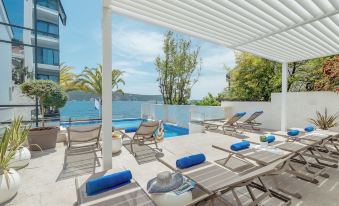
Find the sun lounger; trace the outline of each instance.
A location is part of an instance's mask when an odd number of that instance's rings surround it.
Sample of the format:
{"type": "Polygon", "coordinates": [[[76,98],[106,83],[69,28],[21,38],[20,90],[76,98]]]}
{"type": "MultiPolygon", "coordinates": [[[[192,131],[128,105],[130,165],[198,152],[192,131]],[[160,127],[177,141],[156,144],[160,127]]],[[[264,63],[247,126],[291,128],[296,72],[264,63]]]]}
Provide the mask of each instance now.
{"type": "Polygon", "coordinates": [[[174,171],[180,172],[187,177],[194,181],[208,193],[210,194],[210,200],[213,206],[216,197],[226,205],[231,205],[228,201],[221,197],[221,195],[231,191],[236,201],[237,205],[242,205],[242,204],[235,190],[237,188],[241,187],[245,187],[249,193],[253,201],[248,205],[256,205],[266,198],[273,196],[283,201],[285,203],[282,205],[289,205],[291,202],[290,198],[288,198],[267,188],[261,179],[261,177],[265,175],[275,171],[280,164],[284,164],[284,160],[278,161],[273,164],[258,169],[242,175],[231,171],[214,163],[206,161],[202,163],[185,169],[181,169],[174,167],[163,159],[162,158],[158,160],[169,168],[174,171]],[[253,193],[253,188],[259,189],[264,192],[259,196],[255,197],[253,193]],[[256,179],[259,179],[260,184],[252,182],[256,179]]]}
{"type": "Polygon", "coordinates": [[[68,135],[67,136],[67,149],[71,150],[73,148],[87,146],[94,145],[98,148],[100,148],[99,140],[100,140],[101,125],[97,125],[93,126],[89,125],[90,126],[80,126],[68,127],[67,130],[68,135]]]}
{"type": "Polygon", "coordinates": [[[204,121],[204,125],[206,129],[216,130],[216,129],[220,128],[223,130],[224,134],[228,131],[234,132],[237,133],[237,128],[239,128],[237,121],[241,119],[246,113],[247,112],[241,112],[234,114],[229,120],[225,121],[219,121],[215,120],[211,121],[204,121]]]}
{"type": "Polygon", "coordinates": [[[123,133],[123,136],[131,139],[130,142],[131,152],[134,156],[138,155],[134,152],[133,148],[133,144],[140,144],[149,145],[154,144],[156,148],[154,149],[157,150],[158,150],[161,152],[163,150],[159,148],[157,142],[156,132],[160,125],[160,122],[158,121],[151,121],[149,122],[142,122],[134,134],[131,136],[125,133],[123,133]]]}
{"type": "Polygon", "coordinates": [[[155,204],[146,193],[134,179],[129,183],[118,188],[106,191],[99,194],[93,195],[87,195],[86,190],[86,184],[89,180],[103,176],[114,172],[116,171],[110,170],[109,171],[105,171],[93,174],[94,175],[77,177],[75,180],[77,196],[77,205],[80,206],[108,205],[113,206],[128,206],[132,205],[139,206],[155,206],[155,204]]]}
{"type": "Polygon", "coordinates": [[[263,111],[257,111],[255,112],[243,122],[239,122],[238,125],[241,127],[251,127],[253,131],[254,130],[259,130],[261,129],[257,126],[259,126],[263,124],[255,121],[259,116],[263,114],[263,111]]]}

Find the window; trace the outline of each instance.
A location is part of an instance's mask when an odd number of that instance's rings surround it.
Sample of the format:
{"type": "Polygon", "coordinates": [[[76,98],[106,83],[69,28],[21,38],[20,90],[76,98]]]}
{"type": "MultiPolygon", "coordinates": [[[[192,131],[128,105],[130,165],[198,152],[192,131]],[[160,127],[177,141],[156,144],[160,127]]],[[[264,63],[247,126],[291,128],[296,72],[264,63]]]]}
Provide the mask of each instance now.
{"type": "Polygon", "coordinates": [[[37,5],[49,8],[54,10],[58,10],[59,9],[58,4],[58,0],[37,0],[37,5]]]}
{"type": "Polygon", "coordinates": [[[55,75],[48,75],[42,74],[38,74],[37,77],[37,79],[42,80],[51,80],[57,82],[59,82],[59,77],[55,75]]]}
{"type": "Polygon", "coordinates": [[[37,22],[37,26],[38,34],[40,34],[50,36],[57,38],[58,38],[59,34],[59,29],[58,25],[50,23],[44,21],[38,20],[37,22]]]}
{"type": "Polygon", "coordinates": [[[43,64],[55,65],[58,66],[59,64],[59,51],[57,50],[46,48],[38,47],[37,50],[37,62],[43,64]]]}

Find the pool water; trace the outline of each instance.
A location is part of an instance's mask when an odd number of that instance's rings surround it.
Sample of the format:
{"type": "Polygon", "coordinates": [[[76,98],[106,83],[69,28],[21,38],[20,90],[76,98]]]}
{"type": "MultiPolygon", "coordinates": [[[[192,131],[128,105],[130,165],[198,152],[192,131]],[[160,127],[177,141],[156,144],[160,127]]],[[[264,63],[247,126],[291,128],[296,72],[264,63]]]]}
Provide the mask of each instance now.
{"type": "MultiPolygon", "coordinates": [[[[139,119],[132,118],[130,119],[126,119],[112,120],[112,126],[117,129],[136,128],[141,124],[141,122],[146,121],[147,120],[139,119]]],[[[164,138],[175,137],[189,134],[189,130],[186,128],[179,127],[175,125],[165,123],[164,126],[164,138]]],[[[90,125],[97,124],[101,124],[101,123],[100,119],[95,121],[90,121],[72,122],[71,126],[90,125]]],[[[66,128],[70,126],[68,122],[61,122],[60,125],[66,128]]]]}

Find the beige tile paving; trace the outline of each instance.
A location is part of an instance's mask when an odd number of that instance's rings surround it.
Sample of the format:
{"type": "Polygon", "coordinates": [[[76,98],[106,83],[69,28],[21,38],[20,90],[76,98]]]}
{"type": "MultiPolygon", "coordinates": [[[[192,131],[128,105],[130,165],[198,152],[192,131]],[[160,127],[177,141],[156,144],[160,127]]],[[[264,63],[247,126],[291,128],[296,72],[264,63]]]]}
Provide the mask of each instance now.
{"type": "MultiPolygon", "coordinates": [[[[16,197],[4,205],[29,206],[52,205],[50,206],[73,205],[76,201],[76,197],[74,181],[74,177],[78,175],[85,175],[101,169],[101,153],[97,151],[96,155],[90,153],[86,153],[68,158],[68,164],[65,170],[63,167],[65,148],[63,144],[59,143],[55,150],[40,152],[33,152],[30,164],[25,168],[19,171],[22,179],[22,184],[16,197]]],[[[164,157],[171,165],[175,165],[175,159],[184,155],[204,152],[210,162],[224,158],[227,154],[221,151],[211,148],[211,144],[225,145],[226,148],[232,143],[240,140],[222,134],[207,132],[208,133],[194,134],[180,137],[168,138],[159,144],[163,149],[164,157]]],[[[339,205],[339,170],[330,168],[327,172],[331,175],[329,179],[319,178],[320,184],[316,185],[283,174],[279,179],[279,183],[291,190],[300,192],[303,196],[302,200],[293,199],[292,205],[304,206],[308,205],[313,206],[324,205],[332,206],[339,205]]],[[[127,168],[131,170],[135,179],[145,188],[148,180],[156,176],[159,171],[169,170],[164,165],[156,161],[151,162],[139,165],[132,155],[123,147],[121,153],[112,157],[113,168],[127,168]]],[[[248,132],[243,133],[252,141],[257,141],[260,134],[255,134],[248,132]]],[[[278,205],[277,201],[267,201],[264,205],[278,205]]],[[[242,199],[249,198],[247,194],[239,190],[242,199]]],[[[268,185],[270,180],[266,178],[268,185]]]]}

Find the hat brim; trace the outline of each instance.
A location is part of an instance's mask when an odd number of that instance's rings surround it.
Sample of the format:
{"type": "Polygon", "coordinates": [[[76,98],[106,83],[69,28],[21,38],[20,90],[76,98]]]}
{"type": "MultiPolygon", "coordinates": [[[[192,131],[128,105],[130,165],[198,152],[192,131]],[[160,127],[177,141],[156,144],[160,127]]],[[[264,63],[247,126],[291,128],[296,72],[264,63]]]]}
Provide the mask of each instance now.
{"type": "Polygon", "coordinates": [[[156,184],[156,177],[150,180],[147,185],[147,191],[150,193],[165,193],[170,192],[177,189],[183,184],[183,179],[184,181],[183,175],[179,173],[174,173],[170,175],[172,175],[172,179],[170,183],[170,184],[164,186],[156,184]]]}

